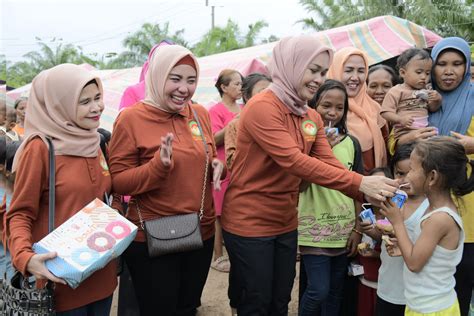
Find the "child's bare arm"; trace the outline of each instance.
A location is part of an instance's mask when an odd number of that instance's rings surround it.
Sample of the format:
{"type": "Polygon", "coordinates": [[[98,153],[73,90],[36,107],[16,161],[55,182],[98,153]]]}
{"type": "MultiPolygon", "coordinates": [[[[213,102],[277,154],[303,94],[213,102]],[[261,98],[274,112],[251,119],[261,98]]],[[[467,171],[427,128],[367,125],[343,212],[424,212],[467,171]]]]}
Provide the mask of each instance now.
{"type": "Polygon", "coordinates": [[[438,91],[434,90],[430,90],[428,93],[428,108],[429,112],[436,112],[441,107],[442,103],[442,97],[438,91]]]}
{"type": "Polygon", "coordinates": [[[400,115],[393,112],[387,112],[382,112],[380,115],[386,120],[393,124],[399,124],[406,127],[410,127],[412,125],[413,121],[413,120],[412,116],[408,115],[400,115]]]}
{"type": "Polygon", "coordinates": [[[445,215],[443,214],[435,214],[423,222],[422,231],[417,241],[413,244],[409,238],[401,213],[398,207],[393,204],[390,200],[383,203],[381,212],[389,219],[393,226],[398,243],[398,245],[408,269],[413,272],[417,272],[421,271],[432,255],[436,246],[443,237],[447,235],[449,227],[446,223],[446,217],[437,215],[445,215]]]}

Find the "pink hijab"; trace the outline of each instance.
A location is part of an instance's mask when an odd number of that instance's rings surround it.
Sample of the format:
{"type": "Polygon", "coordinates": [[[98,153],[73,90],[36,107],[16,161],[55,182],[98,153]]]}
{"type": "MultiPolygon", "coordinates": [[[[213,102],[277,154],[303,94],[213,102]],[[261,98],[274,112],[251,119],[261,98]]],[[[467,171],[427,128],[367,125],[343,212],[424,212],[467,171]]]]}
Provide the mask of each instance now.
{"type": "Polygon", "coordinates": [[[164,40],[157,44],[152,47],[150,51],[147,59],[143,65],[140,75],[139,82],[126,88],[122,96],[121,101],[119,106],[119,110],[129,107],[142,100],[145,98],[145,76],[148,71],[149,65],[150,60],[153,54],[158,47],[168,45],[175,45],[168,41],[164,40]]]}
{"type": "Polygon", "coordinates": [[[169,74],[176,64],[182,59],[187,56],[191,57],[194,63],[196,69],[197,77],[199,77],[199,66],[197,60],[190,50],[178,45],[161,46],[153,55],[149,64],[149,69],[145,77],[145,87],[146,89],[144,102],[152,106],[160,108],[160,104],[164,104],[164,88],[169,74]]]}
{"type": "MultiPolygon", "coordinates": [[[[386,166],[387,160],[386,148],[381,129],[387,122],[379,115],[380,107],[378,103],[368,96],[367,91],[367,85],[365,81],[357,95],[353,97],[349,97],[349,111],[347,117],[347,125],[349,132],[359,140],[363,152],[367,151],[373,148],[375,156],[374,156],[376,168],[386,166]]],[[[365,62],[365,72],[368,73],[368,58],[364,52],[354,47],[346,47],[337,51],[334,56],[334,61],[328,72],[328,78],[341,81],[344,70],[344,66],[350,56],[355,55],[361,56],[365,62]]]]}
{"type": "Polygon", "coordinates": [[[300,98],[297,92],[297,89],[310,62],[319,54],[323,52],[328,52],[331,64],[333,56],[333,49],[323,45],[313,36],[303,35],[304,36],[287,37],[280,40],[273,49],[273,53],[268,65],[269,73],[273,81],[269,88],[274,92],[277,96],[290,110],[293,113],[300,116],[304,115],[308,110],[307,101],[300,98]]]}
{"type": "Polygon", "coordinates": [[[20,160],[23,149],[30,140],[37,136],[41,137],[46,144],[46,137],[51,137],[55,148],[55,155],[68,155],[84,157],[96,157],[99,151],[100,139],[97,129],[85,130],[76,125],[76,113],[80,94],[87,83],[92,80],[96,81],[100,91],[103,95],[103,90],[101,80],[86,70],[74,64],[61,64],[50,69],[43,71],[34,78],[31,88],[25,118],[25,138],[15,156],[12,168],[14,172],[20,160]]]}

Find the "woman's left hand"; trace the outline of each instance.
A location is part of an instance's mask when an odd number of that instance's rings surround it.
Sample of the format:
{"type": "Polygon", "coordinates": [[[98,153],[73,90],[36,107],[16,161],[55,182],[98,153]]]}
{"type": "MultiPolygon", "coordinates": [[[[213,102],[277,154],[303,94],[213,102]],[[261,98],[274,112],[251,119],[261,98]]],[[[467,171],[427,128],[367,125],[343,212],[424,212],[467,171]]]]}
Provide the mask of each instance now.
{"type": "Polygon", "coordinates": [[[221,189],[221,177],[223,170],[223,164],[220,160],[215,158],[212,162],[213,172],[213,178],[214,188],[216,191],[220,191],[221,189]]]}
{"type": "Polygon", "coordinates": [[[450,134],[456,138],[463,146],[465,148],[466,154],[470,154],[474,153],[474,137],[467,136],[453,131],[451,131],[450,134]]]}
{"type": "Polygon", "coordinates": [[[399,207],[391,200],[393,199],[386,199],[386,201],[382,202],[381,205],[380,213],[388,219],[393,226],[398,223],[403,222],[403,215],[399,207]]]}

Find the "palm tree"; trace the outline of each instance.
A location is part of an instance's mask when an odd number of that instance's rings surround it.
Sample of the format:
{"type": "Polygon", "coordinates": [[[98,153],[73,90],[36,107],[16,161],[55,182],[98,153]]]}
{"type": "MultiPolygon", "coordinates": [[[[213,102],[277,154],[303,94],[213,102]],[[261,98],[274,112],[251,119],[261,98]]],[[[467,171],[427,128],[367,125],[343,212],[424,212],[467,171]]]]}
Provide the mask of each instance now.
{"type": "Polygon", "coordinates": [[[309,13],[313,13],[314,17],[305,18],[298,21],[306,28],[313,29],[318,31],[349,24],[368,19],[374,17],[384,15],[392,15],[403,18],[425,27],[443,36],[459,36],[468,40],[474,40],[474,34],[473,1],[469,0],[465,1],[461,0],[439,0],[435,1],[429,0],[359,0],[355,1],[347,0],[300,0],[299,2],[309,13]]]}
{"type": "Polygon", "coordinates": [[[169,22],[166,22],[161,28],[159,24],[144,23],[140,29],[127,37],[123,40],[123,44],[128,50],[118,55],[114,62],[117,64],[121,64],[127,67],[138,66],[144,63],[148,56],[149,52],[154,45],[166,39],[174,42],[187,48],[188,44],[183,37],[184,30],[182,29],[177,31],[173,34],[170,33],[169,26],[169,22]]]}
{"type": "Polygon", "coordinates": [[[29,63],[33,69],[39,72],[45,69],[48,69],[54,66],[64,63],[73,63],[78,64],[82,62],[80,56],[78,48],[71,44],[67,44],[63,46],[62,42],[55,47],[54,49],[43,42],[39,42],[40,50],[38,51],[32,51],[24,55],[24,57],[30,60],[29,63]]]}
{"type": "MultiPolygon", "coordinates": [[[[246,47],[254,46],[257,42],[258,36],[262,29],[268,26],[267,22],[260,20],[248,26],[248,30],[246,34],[242,36],[238,24],[229,19],[225,27],[215,27],[207,32],[197,44],[193,48],[193,52],[198,56],[204,56],[233,50],[246,47]]],[[[273,39],[276,37],[271,37],[269,38],[273,39]]],[[[264,40],[260,42],[266,41],[264,40]]]]}
{"type": "Polygon", "coordinates": [[[54,48],[43,42],[39,42],[40,49],[37,51],[32,51],[24,55],[27,61],[18,62],[10,66],[8,60],[6,63],[7,72],[6,76],[8,85],[13,87],[17,87],[31,82],[35,76],[43,70],[48,69],[54,66],[64,63],[70,63],[79,64],[84,62],[79,52],[79,48],[71,44],[64,45],[60,43],[54,48]]]}

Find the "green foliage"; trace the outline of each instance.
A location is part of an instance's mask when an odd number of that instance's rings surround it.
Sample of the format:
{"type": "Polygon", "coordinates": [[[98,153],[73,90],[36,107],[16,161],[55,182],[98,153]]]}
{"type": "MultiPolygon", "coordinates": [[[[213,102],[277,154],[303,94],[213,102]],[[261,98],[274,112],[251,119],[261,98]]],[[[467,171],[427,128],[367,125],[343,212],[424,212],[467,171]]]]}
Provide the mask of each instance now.
{"type": "Polygon", "coordinates": [[[118,55],[114,61],[115,64],[119,64],[125,68],[142,65],[146,60],[151,49],[154,45],[166,39],[174,42],[187,48],[188,44],[183,37],[184,30],[182,29],[177,31],[173,34],[170,33],[169,26],[169,22],[166,22],[161,28],[159,24],[144,23],[140,29],[127,37],[123,40],[123,44],[128,50],[118,55]]]}
{"type": "Polygon", "coordinates": [[[40,49],[37,51],[32,51],[24,55],[27,61],[18,62],[12,65],[7,61],[6,64],[6,77],[7,85],[13,87],[18,87],[30,83],[37,74],[41,71],[63,63],[71,63],[78,64],[83,63],[79,48],[71,44],[64,45],[61,43],[57,44],[54,48],[43,42],[39,42],[40,49]]]}
{"type": "MultiPolygon", "coordinates": [[[[30,83],[37,74],[41,71],[62,63],[71,63],[78,64],[87,63],[99,69],[120,69],[140,66],[145,62],[152,47],[165,39],[170,40],[188,48],[188,44],[183,37],[184,30],[179,30],[171,34],[168,22],[162,25],[150,23],[144,23],[139,30],[127,36],[122,43],[127,50],[119,54],[113,52],[102,56],[95,54],[85,54],[80,46],[53,42],[48,44],[38,39],[39,49],[28,53],[24,55],[25,60],[12,64],[0,56],[0,79],[5,80],[10,87],[18,87],[30,83]]],[[[206,33],[193,49],[198,57],[255,45],[261,43],[276,41],[277,37],[273,35],[258,42],[259,35],[262,29],[268,26],[266,22],[261,20],[249,25],[246,34],[242,35],[237,24],[230,20],[224,28],[217,27],[206,33]]]]}
{"type": "MultiPolygon", "coordinates": [[[[226,26],[222,27],[216,27],[212,29],[203,36],[200,42],[199,42],[191,49],[196,56],[204,56],[252,46],[266,41],[265,40],[258,42],[258,36],[263,28],[267,27],[269,25],[265,21],[261,20],[249,25],[246,34],[242,35],[238,25],[230,19],[229,19],[226,26]]],[[[271,41],[277,38],[274,36],[267,39],[271,41]]]]}
{"type": "Polygon", "coordinates": [[[0,80],[5,81],[6,81],[7,77],[6,75],[6,71],[7,63],[5,55],[1,54],[0,55],[0,80]]]}
{"type": "Polygon", "coordinates": [[[343,0],[299,0],[300,4],[313,16],[302,19],[298,21],[304,25],[304,27],[318,31],[345,25],[369,19],[373,17],[384,15],[391,15],[406,19],[410,21],[423,26],[435,32],[444,37],[449,36],[458,36],[462,37],[468,41],[474,40],[474,1],[470,0],[465,1],[461,0],[439,0],[435,1],[427,0],[343,0]]]}

